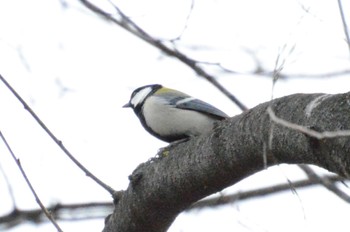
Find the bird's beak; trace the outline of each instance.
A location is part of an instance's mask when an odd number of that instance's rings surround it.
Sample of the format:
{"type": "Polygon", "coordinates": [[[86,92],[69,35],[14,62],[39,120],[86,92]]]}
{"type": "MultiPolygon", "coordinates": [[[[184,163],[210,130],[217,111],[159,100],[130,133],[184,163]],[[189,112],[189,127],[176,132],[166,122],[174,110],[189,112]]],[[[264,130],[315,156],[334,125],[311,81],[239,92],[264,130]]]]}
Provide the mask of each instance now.
{"type": "Polygon", "coordinates": [[[123,108],[127,108],[131,107],[131,105],[129,101],[128,103],[122,106],[123,108]]]}

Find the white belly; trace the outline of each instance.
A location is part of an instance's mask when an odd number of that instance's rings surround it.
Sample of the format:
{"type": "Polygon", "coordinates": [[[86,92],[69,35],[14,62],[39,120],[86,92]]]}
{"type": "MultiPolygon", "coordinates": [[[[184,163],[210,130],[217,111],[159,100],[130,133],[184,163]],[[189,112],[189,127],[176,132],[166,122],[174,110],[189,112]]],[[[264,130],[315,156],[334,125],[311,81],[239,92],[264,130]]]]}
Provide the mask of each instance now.
{"type": "Polygon", "coordinates": [[[145,103],[143,107],[143,112],[147,125],[158,134],[163,136],[177,134],[185,134],[191,136],[196,136],[205,133],[209,132],[213,127],[214,123],[216,120],[204,114],[189,110],[184,110],[176,108],[169,107],[168,105],[158,104],[154,101],[155,97],[150,97],[145,103]]]}

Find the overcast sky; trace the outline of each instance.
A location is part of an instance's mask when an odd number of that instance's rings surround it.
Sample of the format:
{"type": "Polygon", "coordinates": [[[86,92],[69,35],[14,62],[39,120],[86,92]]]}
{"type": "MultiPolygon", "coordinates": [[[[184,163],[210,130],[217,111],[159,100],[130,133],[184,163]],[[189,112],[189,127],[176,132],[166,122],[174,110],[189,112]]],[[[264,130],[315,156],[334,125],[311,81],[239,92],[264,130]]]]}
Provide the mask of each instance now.
{"type": "MultiPolygon", "coordinates": [[[[179,61],[167,57],[158,50],[111,23],[107,23],[73,0],[65,0],[66,6],[59,0],[0,1],[0,73],[6,78],[78,160],[97,176],[116,190],[126,189],[128,182],[128,176],[138,165],[156,154],[157,150],[166,144],[149,135],[143,128],[131,110],[121,108],[128,100],[133,89],[145,84],[159,83],[182,91],[211,103],[232,116],[240,113],[240,109],[209,83],[179,61]]],[[[225,73],[213,64],[202,66],[249,108],[273,98],[301,92],[306,93],[320,92],[337,93],[349,91],[350,81],[349,74],[306,79],[306,75],[330,73],[350,69],[350,59],[338,6],[336,1],[297,0],[199,1],[151,1],[130,0],[115,2],[125,13],[151,35],[164,41],[179,38],[175,44],[180,51],[199,61],[217,63],[239,74],[225,73]],[[294,76],[285,80],[279,80],[272,93],[272,80],[268,77],[250,75],[259,65],[267,72],[273,71],[276,65],[277,56],[283,64],[283,73],[294,76]]],[[[334,224],[346,231],[350,206],[322,188],[316,187],[298,191],[298,196],[289,191],[282,194],[241,202],[217,209],[185,213],[179,216],[169,231],[173,232],[202,231],[322,231],[334,229],[334,224]]],[[[44,204],[110,201],[110,196],[74,165],[50,139],[24,109],[4,85],[0,83],[0,128],[20,160],[32,183],[44,204]]],[[[12,186],[17,208],[30,209],[38,207],[13,160],[4,145],[0,142],[0,167],[7,176],[12,186]]],[[[303,174],[293,166],[280,165],[250,177],[224,192],[240,191],[302,178],[303,174]]],[[[102,231],[103,219],[86,221],[70,222],[58,222],[65,231],[102,231]]],[[[0,172],[0,216],[14,209],[2,172],[0,172]]],[[[51,223],[37,225],[27,224],[16,227],[9,231],[55,231],[51,223]]],[[[108,2],[98,1],[102,8],[112,13],[116,12],[108,2]]],[[[350,1],[343,1],[346,16],[350,19],[350,1]]]]}

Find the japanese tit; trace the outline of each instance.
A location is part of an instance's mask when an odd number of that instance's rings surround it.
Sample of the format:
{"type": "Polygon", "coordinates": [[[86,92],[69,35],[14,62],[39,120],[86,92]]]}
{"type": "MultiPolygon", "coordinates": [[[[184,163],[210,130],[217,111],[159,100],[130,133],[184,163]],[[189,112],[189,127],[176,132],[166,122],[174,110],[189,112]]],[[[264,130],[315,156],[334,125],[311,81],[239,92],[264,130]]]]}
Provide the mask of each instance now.
{"type": "Polygon", "coordinates": [[[140,87],[133,91],[129,102],[123,106],[124,108],[128,107],[132,108],[143,126],[148,132],[159,139],[169,143],[206,133],[213,129],[215,122],[223,120],[229,117],[228,115],[211,105],[198,99],[192,97],[186,94],[172,89],[166,88],[158,84],[153,84],[140,87]]]}

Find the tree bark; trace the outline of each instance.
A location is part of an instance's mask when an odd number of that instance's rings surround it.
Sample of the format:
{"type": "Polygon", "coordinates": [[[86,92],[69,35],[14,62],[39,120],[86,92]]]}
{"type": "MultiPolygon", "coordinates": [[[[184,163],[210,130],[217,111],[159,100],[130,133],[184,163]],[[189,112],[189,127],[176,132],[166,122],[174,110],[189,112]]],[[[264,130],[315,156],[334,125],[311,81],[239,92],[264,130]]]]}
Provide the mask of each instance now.
{"type": "Polygon", "coordinates": [[[130,183],[126,191],[120,194],[113,213],[106,221],[104,232],[162,232],[167,230],[178,214],[200,199],[228,187],[249,176],[270,166],[283,163],[292,164],[313,164],[319,166],[343,176],[349,177],[350,149],[350,138],[345,136],[319,140],[293,129],[272,122],[267,112],[269,105],[277,117],[285,120],[320,132],[346,130],[350,129],[350,93],[333,95],[317,94],[296,94],[280,98],[260,105],[239,115],[222,122],[209,134],[200,136],[162,151],[159,157],[140,165],[130,177],[130,183]]]}

